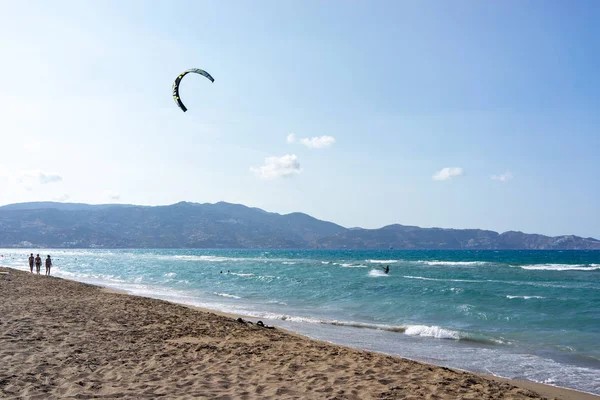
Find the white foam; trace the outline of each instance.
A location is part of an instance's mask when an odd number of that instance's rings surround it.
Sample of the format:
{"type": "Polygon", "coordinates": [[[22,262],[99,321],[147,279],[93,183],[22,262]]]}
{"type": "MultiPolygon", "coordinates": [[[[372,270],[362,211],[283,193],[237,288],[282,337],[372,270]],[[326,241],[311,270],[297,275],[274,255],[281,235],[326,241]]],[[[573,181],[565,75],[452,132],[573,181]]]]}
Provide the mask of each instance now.
{"type": "Polygon", "coordinates": [[[446,281],[446,280],[431,278],[424,277],[418,276],[403,276],[404,278],[413,279],[422,280],[439,281],[446,281]]]}
{"type": "Polygon", "coordinates": [[[368,268],[368,266],[360,264],[342,264],[340,265],[344,268],[368,268]]]}
{"type": "Polygon", "coordinates": [[[177,275],[175,272],[168,272],[170,273],[165,273],[164,276],[167,277],[173,277],[177,275]]]}
{"type": "Polygon", "coordinates": [[[418,276],[402,276],[405,278],[410,279],[427,280],[432,281],[453,282],[467,282],[471,283],[488,282],[493,282],[490,280],[485,281],[481,280],[476,280],[456,279],[446,279],[430,278],[418,276]]]}
{"type": "Polygon", "coordinates": [[[250,277],[255,275],[251,273],[234,273],[232,272],[229,274],[234,275],[242,277],[250,277]]]}
{"type": "Polygon", "coordinates": [[[600,265],[592,264],[588,265],[584,264],[536,264],[532,265],[524,265],[519,267],[526,270],[539,270],[562,271],[568,271],[572,270],[587,271],[600,270],[600,265]]]}
{"type": "Polygon", "coordinates": [[[369,263],[382,264],[389,264],[396,263],[400,260],[378,260],[371,259],[365,261],[369,263]]]}
{"type": "Polygon", "coordinates": [[[383,271],[383,270],[373,269],[367,274],[371,277],[387,277],[390,276],[383,271]]]}
{"type": "MultiPolygon", "coordinates": [[[[64,270],[60,267],[55,266],[53,269],[53,275],[58,276],[67,277],[68,279],[79,280],[86,280],[91,279],[95,281],[101,280],[116,283],[123,283],[128,282],[119,275],[107,274],[102,274],[79,272],[73,272],[64,270]]],[[[135,279],[142,279],[139,277],[135,279]]]]}
{"type": "Polygon", "coordinates": [[[327,323],[327,321],[322,319],[307,317],[289,315],[283,314],[279,314],[268,312],[260,312],[250,311],[245,313],[246,315],[261,318],[294,322],[308,323],[315,324],[320,324],[327,323]]]}
{"type": "Polygon", "coordinates": [[[509,299],[514,299],[518,298],[525,299],[543,299],[546,297],[540,296],[517,296],[507,295],[506,297],[509,299]]]}
{"type": "Polygon", "coordinates": [[[224,297],[239,299],[242,297],[234,295],[225,293],[213,292],[216,295],[224,297]]]}
{"type": "Polygon", "coordinates": [[[439,260],[427,261],[421,260],[417,262],[419,262],[429,266],[477,266],[489,264],[487,262],[479,261],[437,261],[439,260]]]}
{"type": "Polygon", "coordinates": [[[288,265],[293,265],[297,263],[295,262],[293,262],[285,261],[281,264],[288,265]]]}
{"type": "Polygon", "coordinates": [[[457,340],[461,339],[459,332],[447,329],[442,328],[438,326],[414,325],[410,325],[406,327],[404,334],[411,336],[432,337],[440,339],[452,339],[457,340]]]}
{"type": "Polygon", "coordinates": [[[190,255],[176,255],[174,256],[169,256],[164,258],[173,258],[178,260],[189,261],[194,261],[215,262],[236,261],[243,260],[239,258],[222,257],[207,255],[196,256],[190,255]]]}

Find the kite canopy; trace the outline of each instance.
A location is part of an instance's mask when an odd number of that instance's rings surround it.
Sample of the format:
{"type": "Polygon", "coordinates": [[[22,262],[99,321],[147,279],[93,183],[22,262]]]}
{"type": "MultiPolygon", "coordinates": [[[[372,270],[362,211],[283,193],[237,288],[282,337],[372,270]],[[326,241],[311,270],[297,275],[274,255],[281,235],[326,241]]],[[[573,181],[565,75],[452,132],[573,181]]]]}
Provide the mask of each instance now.
{"type": "Polygon", "coordinates": [[[177,105],[186,113],[187,109],[182,102],[179,95],[179,84],[183,77],[189,73],[196,73],[204,76],[212,82],[214,82],[213,78],[210,74],[205,71],[201,69],[188,69],[180,74],[176,79],[173,84],[173,97],[177,105]]]}

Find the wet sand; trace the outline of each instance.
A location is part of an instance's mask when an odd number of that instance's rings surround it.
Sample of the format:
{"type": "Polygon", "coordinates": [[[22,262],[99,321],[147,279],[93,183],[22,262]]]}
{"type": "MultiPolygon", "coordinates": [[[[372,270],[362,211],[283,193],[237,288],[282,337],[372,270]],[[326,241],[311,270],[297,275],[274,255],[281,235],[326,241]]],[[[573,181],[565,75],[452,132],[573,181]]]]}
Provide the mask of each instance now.
{"type": "Polygon", "coordinates": [[[541,384],[501,379],[427,364],[309,339],[277,328],[271,329],[247,322],[237,322],[238,317],[143,297],[129,295],[82,283],[0,267],[9,275],[0,275],[0,398],[17,399],[97,399],[156,399],[359,399],[600,399],[600,397],[541,384]]]}

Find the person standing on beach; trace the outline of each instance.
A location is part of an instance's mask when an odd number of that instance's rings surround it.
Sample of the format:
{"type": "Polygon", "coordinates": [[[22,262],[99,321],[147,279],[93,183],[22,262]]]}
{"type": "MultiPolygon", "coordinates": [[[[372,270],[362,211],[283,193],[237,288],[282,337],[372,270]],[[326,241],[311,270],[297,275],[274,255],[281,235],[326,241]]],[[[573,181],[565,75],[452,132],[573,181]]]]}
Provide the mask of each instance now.
{"type": "Polygon", "coordinates": [[[42,262],[41,258],[38,253],[35,258],[36,271],[38,275],[39,273],[40,275],[40,271],[42,262]]]}
{"type": "Polygon", "coordinates": [[[50,255],[48,255],[46,261],[45,259],[46,272],[46,276],[50,275],[50,271],[52,264],[51,260],[50,255]]]}
{"type": "Polygon", "coordinates": [[[28,260],[29,262],[30,272],[33,273],[34,259],[35,261],[33,254],[34,253],[31,253],[28,260]]]}

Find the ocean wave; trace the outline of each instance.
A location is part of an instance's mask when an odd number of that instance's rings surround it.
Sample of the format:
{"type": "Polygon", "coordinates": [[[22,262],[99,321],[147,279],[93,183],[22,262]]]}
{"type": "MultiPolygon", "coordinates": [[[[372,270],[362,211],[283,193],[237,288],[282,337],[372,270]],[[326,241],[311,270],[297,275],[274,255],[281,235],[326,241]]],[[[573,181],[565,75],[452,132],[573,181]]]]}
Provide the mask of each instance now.
{"type": "Polygon", "coordinates": [[[234,295],[225,293],[213,292],[213,294],[224,297],[239,299],[242,297],[234,295]]]}
{"type": "Polygon", "coordinates": [[[165,273],[164,276],[167,277],[173,277],[177,275],[175,272],[167,272],[169,273],[165,273]]]}
{"type": "Polygon", "coordinates": [[[480,261],[445,261],[433,260],[429,261],[425,260],[420,260],[416,262],[418,262],[430,266],[480,266],[489,264],[488,262],[480,261]]]}
{"type": "Polygon", "coordinates": [[[411,336],[431,337],[439,339],[449,339],[458,340],[462,339],[460,332],[454,330],[446,329],[442,328],[438,326],[414,325],[410,325],[405,328],[404,334],[411,336]]]}
{"type": "Polygon", "coordinates": [[[239,258],[224,257],[207,255],[196,256],[192,255],[176,255],[174,256],[163,256],[163,258],[180,260],[187,261],[197,261],[214,262],[237,261],[244,260],[239,258]]]}
{"type": "Polygon", "coordinates": [[[507,295],[506,298],[511,299],[518,299],[516,298],[525,299],[543,299],[547,297],[539,296],[527,296],[507,295]]]}
{"type": "Polygon", "coordinates": [[[476,283],[489,282],[493,282],[490,280],[478,280],[456,279],[446,279],[432,278],[417,276],[402,276],[405,278],[409,279],[426,280],[432,281],[453,282],[463,282],[476,283]]]}
{"type": "Polygon", "coordinates": [[[574,270],[583,271],[589,271],[600,270],[600,265],[596,264],[536,264],[531,265],[523,265],[517,267],[527,270],[537,270],[560,271],[570,271],[574,270]]]}
{"type": "MultiPolygon", "coordinates": [[[[106,281],[117,283],[124,283],[128,282],[120,275],[91,273],[79,272],[73,272],[65,270],[59,267],[53,267],[54,275],[66,277],[69,279],[78,280],[89,280],[87,279],[106,281]]],[[[133,281],[141,280],[141,277],[137,277],[133,281]]]]}
{"type": "Polygon", "coordinates": [[[286,305],[286,306],[289,305],[285,302],[276,300],[270,300],[268,301],[266,302],[268,303],[273,304],[286,305]]]}
{"type": "Polygon", "coordinates": [[[252,273],[238,273],[230,272],[229,274],[242,277],[250,277],[255,275],[252,273]]]}
{"type": "Polygon", "coordinates": [[[399,260],[380,260],[370,259],[365,261],[369,263],[382,264],[390,264],[399,262],[399,260]]]}
{"type": "Polygon", "coordinates": [[[282,262],[282,264],[287,265],[293,265],[297,263],[295,262],[287,261],[283,261],[285,262],[282,262]]]}
{"type": "Polygon", "coordinates": [[[293,322],[309,323],[314,324],[322,324],[327,323],[326,321],[321,319],[310,317],[295,316],[283,314],[278,314],[267,312],[262,312],[247,311],[245,314],[253,317],[260,318],[293,322]]]}
{"type": "Polygon", "coordinates": [[[502,339],[472,334],[465,332],[433,325],[408,324],[402,325],[393,325],[366,323],[351,321],[344,321],[310,317],[294,316],[282,314],[264,313],[254,313],[256,317],[268,319],[295,322],[317,324],[323,324],[344,327],[379,330],[404,334],[408,336],[423,337],[439,339],[458,340],[470,341],[491,344],[502,344],[506,343],[502,339]]]}

